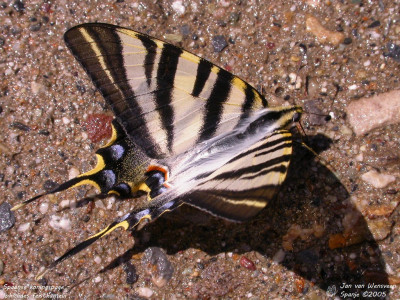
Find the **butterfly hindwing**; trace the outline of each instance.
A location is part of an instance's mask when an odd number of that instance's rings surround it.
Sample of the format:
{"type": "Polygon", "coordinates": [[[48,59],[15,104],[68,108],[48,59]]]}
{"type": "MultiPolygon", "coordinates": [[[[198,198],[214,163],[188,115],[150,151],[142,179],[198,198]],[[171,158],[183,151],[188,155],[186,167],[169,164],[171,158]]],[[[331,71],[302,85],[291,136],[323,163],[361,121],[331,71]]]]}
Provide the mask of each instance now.
{"type": "Polygon", "coordinates": [[[292,151],[292,137],[290,132],[283,130],[274,133],[270,136],[254,144],[250,147],[229,160],[226,164],[205,178],[193,191],[185,195],[184,202],[218,216],[236,221],[244,221],[252,217],[265,207],[270,200],[275,196],[286,175],[292,151]]]}
{"type": "Polygon", "coordinates": [[[183,153],[197,143],[231,130],[253,111],[267,106],[266,100],[252,87],[241,79],[205,60],[180,48],[131,30],[111,25],[94,23],[79,25],[69,30],[65,35],[66,43],[78,60],[83,66],[116,115],[117,119],[131,138],[151,158],[162,158],[183,153]]]}

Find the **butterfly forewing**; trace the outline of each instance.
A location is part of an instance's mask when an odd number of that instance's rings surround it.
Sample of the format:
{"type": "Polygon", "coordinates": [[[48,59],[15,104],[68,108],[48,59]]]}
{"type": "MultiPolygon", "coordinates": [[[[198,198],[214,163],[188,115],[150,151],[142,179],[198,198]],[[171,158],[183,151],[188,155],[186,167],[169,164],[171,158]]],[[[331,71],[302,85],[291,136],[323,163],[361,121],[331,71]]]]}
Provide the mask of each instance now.
{"type": "Polygon", "coordinates": [[[107,24],[83,24],[69,30],[65,35],[65,41],[112,108],[118,120],[132,140],[152,158],[161,158],[181,154],[197,143],[231,130],[253,111],[266,106],[267,102],[256,90],[239,78],[203,59],[179,48],[131,30],[107,24]]]}

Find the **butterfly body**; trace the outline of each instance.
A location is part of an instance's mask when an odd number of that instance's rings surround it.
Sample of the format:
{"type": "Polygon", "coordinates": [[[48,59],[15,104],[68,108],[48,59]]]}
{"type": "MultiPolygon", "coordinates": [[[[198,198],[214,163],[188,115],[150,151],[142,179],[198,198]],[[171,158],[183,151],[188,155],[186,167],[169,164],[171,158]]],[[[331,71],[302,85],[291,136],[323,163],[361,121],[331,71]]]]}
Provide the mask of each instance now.
{"type": "Polygon", "coordinates": [[[148,203],[130,212],[68,251],[52,263],[49,268],[53,268],[65,259],[74,255],[117,228],[138,229],[163,214],[184,204],[193,206],[216,216],[233,221],[245,221],[254,216],[273,199],[286,176],[292,152],[292,136],[289,129],[303,110],[299,106],[277,107],[268,107],[266,99],[246,82],[202,58],[177,47],[135,31],[113,25],[94,23],[78,25],[67,31],[64,38],[67,45],[83,67],[114,113],[113,134],[109,142],[96,152],[97,164],[94,169],[62,184],[48,193],[36,196],[15,206],[15,210],[43,196],[85,184],[92,184],[104,194],[116,194],[123,198],[135,198],[142,192],[147,193],[148,203]]]}

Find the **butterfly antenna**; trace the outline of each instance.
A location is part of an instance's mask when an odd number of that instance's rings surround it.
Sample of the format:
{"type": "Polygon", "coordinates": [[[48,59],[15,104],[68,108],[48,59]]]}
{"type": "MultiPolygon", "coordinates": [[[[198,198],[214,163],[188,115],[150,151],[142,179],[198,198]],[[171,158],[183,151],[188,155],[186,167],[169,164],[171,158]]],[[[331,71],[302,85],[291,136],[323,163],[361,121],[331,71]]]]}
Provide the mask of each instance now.
{"type": "Polygon", "coordinates": [[[44,196],[52,194],[69,189],[70,188],[75,186],[83,180],[79,176],[61,184],[57,187],[53,189],[48,192],[37,195],[33,197],[18,204],[11,208],[11,211],[15,211],[36,200],[44,196]]]}

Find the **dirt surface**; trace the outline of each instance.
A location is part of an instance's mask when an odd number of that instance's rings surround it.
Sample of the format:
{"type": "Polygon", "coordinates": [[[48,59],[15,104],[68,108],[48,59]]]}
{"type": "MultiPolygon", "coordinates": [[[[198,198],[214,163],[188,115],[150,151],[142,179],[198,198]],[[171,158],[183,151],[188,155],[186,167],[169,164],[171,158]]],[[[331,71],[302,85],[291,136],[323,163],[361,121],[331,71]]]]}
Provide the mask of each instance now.
{"type": "Polygon", "coordinates": [[[95,163],[94,151],[103,143],[92,143],[83,125],[92,114],[111,115],[102,98],[63,43],[63,33],[72,26],[87,22],[101,22],[121,25],[169,41],[209,60],[243,78],[265,94],[270,104],[300,104],[315,115],[305,115],[302,122],[311,146],[322,158],[316,159],[302,147],[296,147],[288,178],[276,200],[252,221],[244,224],[233,224],[216,219],[194,209],[184,208],[163,217],[132,236],[129,232],[115,231],[76,256],[64,262],[38,282],[33,278],[40,270],[71,247],[103,228],[117,217],[131,210],[139,202],[104,199],[80,206],[78,200],[95,193],[94,189],[80,188],[44,198],[15,212],[16,222],[13,228],[0,234],[0,298],[28,295],[53,298],[162,299],[324,299],[334,295],[345,298],[376,298],[387,295],[390,299],[399,299],[400,267],[399,168],[400,124],[379,127],[357,137],[353,131],[345,111],[352,101],[398,89],[399,83],[400,6],[396,1],[317,1],[83,1],[33,1],[5,1],[0,3],[0,199],[13,205],[37,194],[77,173],[91,169],[95,163]],[[395,179],[382,186],[374,187],[376,175],[386,174],[395,179]],[[361,175],[377,169],[371,183],[361,175]],[[329,122],[314,113],[332,115],[329,122]]]}

